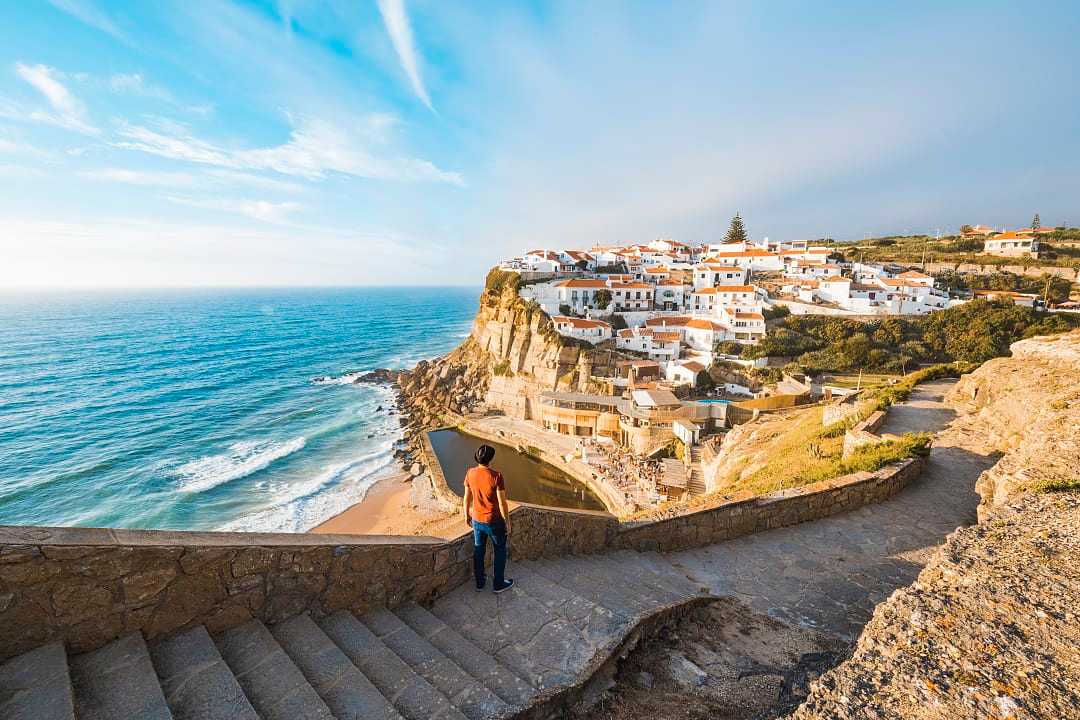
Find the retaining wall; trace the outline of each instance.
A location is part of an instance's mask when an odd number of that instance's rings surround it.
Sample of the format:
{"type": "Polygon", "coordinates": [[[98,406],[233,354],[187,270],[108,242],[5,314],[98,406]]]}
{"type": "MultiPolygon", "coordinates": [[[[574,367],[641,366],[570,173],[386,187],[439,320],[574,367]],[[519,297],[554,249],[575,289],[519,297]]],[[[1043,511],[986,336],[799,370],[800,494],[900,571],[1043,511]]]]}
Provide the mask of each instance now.
{"type": "MultiPolygon", "coordinates": [[[[471,563],[471,534],[448,541],[432,537],[187,532],[35,527],[0,527],[0,660],[54,639],[63,639],[74,652],[90,650],[124,634],[139,631],[150,640],[201,624],[215,633],[254,618],[273,623],[305,611],[320,614],[343,608],[358,611],[415,601],[426,604],[469,579],[471,563]]],[[[757,497],[730,497],[719,504],[660,521],[623,524],[607,513],[519,505],[512,512],[511,558],[520,560],[622,549],[671,551],[715,543],[749,533],[819,518],[888,498],[917,476],[923,461],[914,458],[873,473],[862,473],[757,497]]]]}

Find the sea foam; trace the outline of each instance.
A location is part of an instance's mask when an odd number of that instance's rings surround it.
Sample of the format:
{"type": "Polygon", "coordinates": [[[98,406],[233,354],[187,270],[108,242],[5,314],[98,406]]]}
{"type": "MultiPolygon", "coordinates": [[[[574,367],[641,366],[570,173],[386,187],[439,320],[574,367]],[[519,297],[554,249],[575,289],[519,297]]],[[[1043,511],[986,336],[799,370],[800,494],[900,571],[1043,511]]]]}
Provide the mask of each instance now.
{"type": "Polygon", "coordinates": [[[272,482],[268,489],[273,498],[273,504],[222,525],[218,529],[222,531],[303,532],[363,500],[369,490],[393,464],[393,442],[380,444],[377,449],[344,462],[328,466],[315,477],[295,482],[272,482]]]}
{"type": "Polygon", "coordinates": [[[306,438],[302,436],[285,442],[275,442],[263,439],[238,442],[230,446],[227,453],[207,456],[182,465],[175,470],[175,474],[181,478],[181,492],[202,492],[232,481],[248,476],[267,467],[276,461],[303,449],[306,443],[306,438]]]}

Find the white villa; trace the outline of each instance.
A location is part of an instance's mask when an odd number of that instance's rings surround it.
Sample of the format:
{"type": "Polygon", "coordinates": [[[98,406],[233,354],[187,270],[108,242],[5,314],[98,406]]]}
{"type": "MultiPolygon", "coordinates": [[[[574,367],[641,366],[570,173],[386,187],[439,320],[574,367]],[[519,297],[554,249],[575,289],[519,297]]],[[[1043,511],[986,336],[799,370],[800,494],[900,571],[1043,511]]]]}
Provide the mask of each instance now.
{"type": "Polygon", "coordinates": [[[1006,257],[1038,257],[1040,250],[1040,241],[1034,234],[1020,231],[995,234],[984,241],[983,254],[1006,257]]]}
{"type": "Polygon", "coordinates": [[[651,359],[661,363],[676,360],[680,354],[680,341],[681,337],[678,332],[657,330],[647,327],[638,326],[617,331],[616,337],[616,348],[644,353],[651,359]]]}
{"type": "Polygon", "coordinates": [[[612,335],[612,328],[609,323],[597,320],[562,316],[556,316],[551,318],[555,329],[562,335],[595,344],[610,339],[612,335]]]}

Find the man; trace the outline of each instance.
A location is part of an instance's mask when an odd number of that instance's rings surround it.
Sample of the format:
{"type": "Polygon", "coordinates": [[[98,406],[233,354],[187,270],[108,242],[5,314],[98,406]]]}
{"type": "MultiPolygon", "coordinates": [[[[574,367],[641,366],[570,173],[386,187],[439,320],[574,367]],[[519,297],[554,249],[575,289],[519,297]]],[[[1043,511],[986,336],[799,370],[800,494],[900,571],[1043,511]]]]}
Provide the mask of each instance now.
{"type": "Polygon", "coordinates": [[[491,538],[494,555],[493,593],[500,593],[512,587],[515,581],[504,577],[507,552],[507,539],[511,526],[504,482],[502,474],[488,467],[495,454],[495,448],[485,444],[480,446],[475,453],[476,467],[469,469],[465,476],[463,502],[463,512],[466,521],[474,530],[474,573],[477,591],[483,590],[486,584],[485,563],[487,539],[491,538]]]}

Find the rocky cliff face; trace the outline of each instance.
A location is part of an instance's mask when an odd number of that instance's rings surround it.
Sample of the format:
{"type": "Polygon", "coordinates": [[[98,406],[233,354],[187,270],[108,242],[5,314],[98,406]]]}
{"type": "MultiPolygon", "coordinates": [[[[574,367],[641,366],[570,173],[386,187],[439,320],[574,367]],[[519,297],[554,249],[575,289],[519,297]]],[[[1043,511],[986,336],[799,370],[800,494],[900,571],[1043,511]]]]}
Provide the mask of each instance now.
{"type": "Polygon", "coordinates": [[[470,412],[496,410],[517,418],[535,418],[539,393],[550,390],[591,390],[592,374],[611,374],[618,355],[606,343],[594,348],[562,338],[554,329],[548,316],[535,304],[521,299],[513,282],[503,286],[489,287],[483,292],[470,335],[458,347],[443,357],[419,363],[414,369],[400,373],[397,379],[407,442],[415,448],[406,457],[407,463],[414,456],[420,433],[470,412]]]}
{"type": "Polygon", "coordinates": [[[790,717],[800,720],[984,718],[1080,718],[1080,495],[1080,332],[1067,335],[1021,341],[1012,345],[1012,357],[993,360],[959,382],[951,394],[963,413],[948,431],[967,436],[970,449],[1005,453],[979,480],[981,499],[980,524],[956,531],[910,587],[897,592],[878,608],[861,636],[852,658],[821,678],[805,703],[790,717]]]}
{"type": "Polygon", "coordinates": [[[983,443],[986,451],[1004,453],[1002,459],[980,478],[977,489],[982,498],[980,518],[985,518],[992,508],[1004,504],[1015,494],[1036,489],[1051,489],[1077,480],[1080,475],[1080,348],[1080,332],[1065,335],[1019,341],[1011,346],[1012,356],[989,361],[957,384],[949,398],[967,413],[957,421],[957,427],[983,443]]]}

